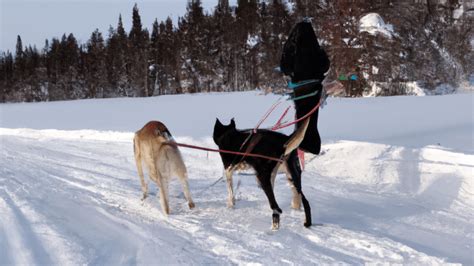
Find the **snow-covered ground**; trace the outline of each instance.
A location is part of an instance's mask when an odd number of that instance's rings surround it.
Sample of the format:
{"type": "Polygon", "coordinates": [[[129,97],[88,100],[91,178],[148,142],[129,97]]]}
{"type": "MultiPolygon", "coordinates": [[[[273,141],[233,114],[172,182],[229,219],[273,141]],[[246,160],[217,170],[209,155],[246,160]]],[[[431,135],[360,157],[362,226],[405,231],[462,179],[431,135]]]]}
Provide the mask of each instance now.
{"type": "MultiPolygon", "coordinates": [[[[225,121],[235,116],[238,128],[252,128],[265,112],[280,96],[247,92],[241,93],[205,94],[126,99],[85,100],[81,101],[0,105],[0,265],[52,265],[90,264],[109,265],[138,264],[328,264],[398,263],[416,265],[431,265],[451,263],[473,264],[474,216],[474,193],[473,94],[418,97],[398,97],[349,99],[329,98],[327,106],[320,112],[320,129],[323,140],[323,154],[318,156],[306,155],[306,168],[303,174],[303,189],[312,207],[314,227],[303,228],[304,212],[290,209],[291,193],[283,174],[278,175],[275,188],[277,200],[283,210],[280,231],[270,231],[271,212],[264,194],[258,187],[251,172],[239,173],[235,178],[237,203],[234,209],[227,209],[225,181],[220,181],[213,185],[222,175],[222,167],[218,154],[186,149],[181,149],[189,174],[191,190],[197,208],[189,210],[177,180],[171,183],[170,203],[172,214],[167,218],[161,212],[155,185],[151,186],[152,195],[143,204],[132,151],[132,134],[151,119],[164,121],[179,142],[215,147],[210,136],[216,116],[225,121]]],[[[288,103],[283,103],[263,126],[271,126],[288,103]]]]}

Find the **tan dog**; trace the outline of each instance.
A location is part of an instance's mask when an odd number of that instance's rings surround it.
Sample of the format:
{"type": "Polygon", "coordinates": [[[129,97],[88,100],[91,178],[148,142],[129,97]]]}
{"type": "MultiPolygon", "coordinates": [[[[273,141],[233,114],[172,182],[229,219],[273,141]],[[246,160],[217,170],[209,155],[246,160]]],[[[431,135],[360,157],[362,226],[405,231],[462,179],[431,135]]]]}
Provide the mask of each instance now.
{"type": "Polygon", "coordinates": [[[181,155],[177,147],[173,145],[166,144],[166,142],[174,142],[171,134],[164,124],[158,121],[150,121],[141,129],[135,133],[134,140],[134,151],[137,168],[143,193],[142,201],[148,196],[148,184],[145,182],[142,165],[142,159],[147,167],[150,179],[158,185],[160,192],[160,202],[163,211],[168,215],[170,211],[168,201],[168,183],[172,175],[176,175],[179,179],[183,186],[184,194],[190,209],[194,208],[195,205],[190,194],[186,168],[181,155]]]}

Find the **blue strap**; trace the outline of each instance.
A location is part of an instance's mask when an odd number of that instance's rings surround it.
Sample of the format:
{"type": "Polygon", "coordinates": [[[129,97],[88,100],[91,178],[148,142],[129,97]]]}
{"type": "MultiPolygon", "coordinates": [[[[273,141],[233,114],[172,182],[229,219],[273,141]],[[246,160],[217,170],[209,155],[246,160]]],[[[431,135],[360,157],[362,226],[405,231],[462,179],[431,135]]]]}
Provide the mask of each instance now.
{"type": "Polygon", "coordinates": [[[299,87],[310,84],[315,83],[320,83],[321,81],[317,79],[312,79],[310,80],[306,80],[295,83],[291,82],[292,81],[288,82],[288,88],[293,89],[293,90],[298,88],[299,87]]]}
{"type": "Polygon", "coordinates": [[[296,101],[307,98],[317,95],[319,92],[320,91],[317,91],[304,95],[296,97],[292,94],[294,93],[289,94],[287,94],[291,97],[286,100],[291,100],[296,101]]]}

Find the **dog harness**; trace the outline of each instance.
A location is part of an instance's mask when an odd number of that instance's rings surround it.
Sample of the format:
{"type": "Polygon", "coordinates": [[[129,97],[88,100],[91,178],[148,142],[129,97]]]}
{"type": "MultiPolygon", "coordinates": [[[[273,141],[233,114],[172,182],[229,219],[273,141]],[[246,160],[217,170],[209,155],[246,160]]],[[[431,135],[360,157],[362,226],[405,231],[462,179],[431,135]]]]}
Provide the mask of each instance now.
{"type": "Polygon", "coordinates": [[[287,94],[291,97],[287,100],[291,100],[296,101],[314,96],[318,94],[319,93],[319,89],[313,92],[296,97],[295,96],[295,91],[300,88],[311,84],[321,84],[321,80],[317,79],[312,79],[308,80],[304,80],[296,83],[291,82],[288,82],[288,88],[292,89],[294,91],[287,94]]]}
{"type": "Polygon", "coordinates": [[[304,80],[299,82],[293,83],[292,81],[288,82],[288,88],[295,90],[296,89],[302,86],[315,83],[320,83],[322,82],[318,79],[312,79],[308,80],[304,80]]]}

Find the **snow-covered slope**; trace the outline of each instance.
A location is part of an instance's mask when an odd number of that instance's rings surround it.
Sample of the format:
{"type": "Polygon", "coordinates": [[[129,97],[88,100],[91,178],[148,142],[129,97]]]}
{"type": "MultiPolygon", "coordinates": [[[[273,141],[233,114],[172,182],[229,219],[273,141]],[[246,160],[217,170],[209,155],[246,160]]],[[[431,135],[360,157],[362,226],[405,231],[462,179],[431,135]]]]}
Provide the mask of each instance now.
{"type": "MultiPolygon", "coordinates": [[[[215,147],[210,137],[216,116],[225,120],[235,116],[238,127],[251,128],[280,96],[247,93],[173,96],[138,99],[118,99],[26,104],[0,104],[0,264],[97,264],[101,265],[136,264],[295,264],[299,265],[333,263],[360,264],[370,262],[426,265],[452,263],[473,264],[474,212],[473,101],[472,94],[424,97],[401,97],[358,99],[329,99],[328,105],[320,112],[320,130],[323,137],[323,154],[315,157],[307,155],[302,187],[312,207],[314,226],[309,229],[303,227],[304,213],[290,209],[291,193],[284,175],[278,175],[275,188],[277,200],[283,210],[280,231],[270,231],[271,212],[264,194],[258,187],[251,171],[238,174],[235,179],[237,201],[235,209],[227,209],[225,181],[216,182],[222,175],[222,168],[218,154],[186,149],[181,149],[189,173],[190,187],[197,208],[189,210],[177,180],[171,183],[171,214],[168,218],[162,214],[156,194],[156,186],[151,186],[152,196],[142,203],[139,183],[135,168],[131,141],[133,133],[149,120],[156,119],[166,123],[179,142],[215,147]]],[[[267,126],[275,122],[287,103],[283,103],[267,121],[267,126]]]]}

